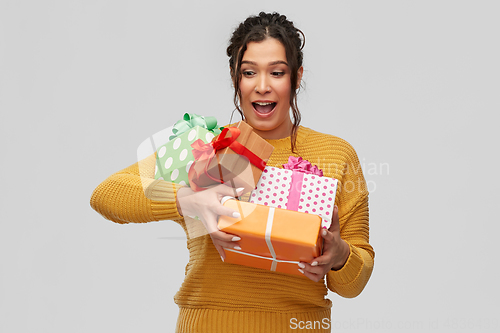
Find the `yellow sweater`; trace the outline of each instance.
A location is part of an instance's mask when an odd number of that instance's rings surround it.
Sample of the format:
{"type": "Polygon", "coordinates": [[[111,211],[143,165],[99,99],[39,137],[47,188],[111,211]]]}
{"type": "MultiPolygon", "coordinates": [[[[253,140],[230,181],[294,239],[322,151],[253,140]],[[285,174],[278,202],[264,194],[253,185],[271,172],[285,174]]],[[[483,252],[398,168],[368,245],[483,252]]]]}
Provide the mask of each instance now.
{"type": "MultiPolygon", "coordinates": [[[[339,209],[341,236],[350,246],[351,253],[344,267],[337,271],[330,271],[324,281],[314,282],[305,277],[273,272],[239,265],[224,263],[213,245],[209,235],[194,237],[196,227],[179,215],[176,206],[176,190],[181,186],[160,180],[154,180],[155,159],[154,155],[111,176],[97,187],[91,197],[91,206],[106,218],[119,223],[142,222],[172,220],[180,224],[186,232],[190,258],[185,270],[185,280],[174,298],[180,309],[176,332],[195,333],[321,332],[330,332],[330,315],[331,301],[326,298],[327,288],[344,297],[355,297],[362,291],[372,272],[374,261],[374,252],[369,243],[368,208],[368,193],[357,155],[351,145],[337,137],[319,133],[301,126],[298,130],[296,156],[300,156],[321,168],[326,176],[339,179],[339,188],[335,202],[339,209]]],[[[291,154],[290,138],[266,141],[276,147],[267,165],[281,167],[291,154]]]]}

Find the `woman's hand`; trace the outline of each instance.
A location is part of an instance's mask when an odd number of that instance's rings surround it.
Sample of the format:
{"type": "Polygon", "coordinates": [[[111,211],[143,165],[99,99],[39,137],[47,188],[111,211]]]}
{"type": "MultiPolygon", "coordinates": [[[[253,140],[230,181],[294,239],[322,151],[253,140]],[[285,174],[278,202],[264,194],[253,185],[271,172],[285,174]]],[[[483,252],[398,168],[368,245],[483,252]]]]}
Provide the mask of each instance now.
{"type": "Polygon", "coordinates": [[[338,212],[338,207],[334,206],[332,221],[330,228],[327,231],[326,227],[320,231],[324,241],[323,250],[323,254],[315,259],[310,263],[301,262],[298,264],[300,268],[299,269],[305,276],[316,282],[320,281],[331,269],[338,270],[344,266],[350,254],[350,247],[340,236],[340,230],[338,212]]]}
{"type": "Polygon", "coordinates": [[[201,220],[212,239],[214,245],[223,260],[225,259],[224,247],[231,248],[240,249],[237,242],[241,239],[234,235],[223,232],[218,229],[217,222],[219,214],[236,218],[240,216],[238,212],[223,206],[220,202],[224,196],[229,196],[236,197],[242,194],[244,188],[235,189],[222,184],[207,189],[203,191],[195,192],[190,187],[183,187],[177,191],[177,204],[178,210],[181,215],[197,216],[201,220]]]}

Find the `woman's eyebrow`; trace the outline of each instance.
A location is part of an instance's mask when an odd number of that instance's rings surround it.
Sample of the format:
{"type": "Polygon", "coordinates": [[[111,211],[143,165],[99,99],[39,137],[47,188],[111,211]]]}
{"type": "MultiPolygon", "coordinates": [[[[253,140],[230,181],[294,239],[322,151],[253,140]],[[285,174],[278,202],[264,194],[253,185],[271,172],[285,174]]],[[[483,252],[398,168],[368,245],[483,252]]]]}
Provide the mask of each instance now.
{"type": "MultiPolygon", "coordinates": [[[[281,60],[278,60],[270,62],[267,64],[271,66],[279,64],[283,64],[287,66],[288,66],[288,63],[285,61],[281,60]]],[[[252,65],[257,66],[257,63],[252,61],[247,60],[243,60],[242,62],[241,60],[241,64],[248,64],[252,65]]]]}
{"type": "Polygon", "coordinates": [[[288,66],[287,62],[282,60],[278,60],[276,61],[270,62],[269,65],[272,65],[283,64],[287,66],[288,66]]]}

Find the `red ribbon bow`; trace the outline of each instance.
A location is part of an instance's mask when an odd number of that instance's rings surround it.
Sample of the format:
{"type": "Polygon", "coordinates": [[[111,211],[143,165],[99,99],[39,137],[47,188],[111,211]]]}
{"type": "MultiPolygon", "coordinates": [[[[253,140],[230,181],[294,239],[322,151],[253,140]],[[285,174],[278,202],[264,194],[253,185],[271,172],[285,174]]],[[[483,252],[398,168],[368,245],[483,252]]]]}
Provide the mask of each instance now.
{"type": "MultiPolygon", "coordinates": [[[[191,144],[193,148],[192,152],[196,162],[200,162],[205,163],[204,174],[217,183],[224,183],[224,180],[211,176],[208,172],[208,167],[216,153],[216,152],[225,148],[230,148],[238,154],[246,157],[251,163],[259,168],[259,169],[264,170],[266,162],[256,155],[242,144],[236,141],[241,132],[239,128],[233,127],[228,127],[223,129],[221,133],[210,143],[205,143],[199,139],[191,144]],[[226,137],[227,133],[230,136],[226,137]]],[[[199,177],[193,167],[194,162],[189,171],[188,175],[190,183],[195,190],[198,191],[205,189],[196,185],[196,179],[199,177]]]]}

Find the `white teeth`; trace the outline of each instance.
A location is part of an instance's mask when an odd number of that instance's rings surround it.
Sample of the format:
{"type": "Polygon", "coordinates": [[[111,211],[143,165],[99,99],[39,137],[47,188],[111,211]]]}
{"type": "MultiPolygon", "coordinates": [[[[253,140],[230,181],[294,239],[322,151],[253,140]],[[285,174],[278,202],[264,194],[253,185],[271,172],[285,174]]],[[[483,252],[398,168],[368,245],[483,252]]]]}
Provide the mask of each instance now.
{"type": "Polygon", "coordinates": [[[273,104],[273,102],[256,102],[254,103],[262,106],[273,104]]]}

